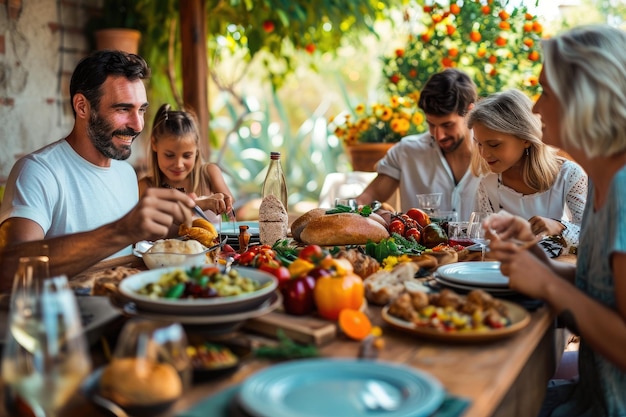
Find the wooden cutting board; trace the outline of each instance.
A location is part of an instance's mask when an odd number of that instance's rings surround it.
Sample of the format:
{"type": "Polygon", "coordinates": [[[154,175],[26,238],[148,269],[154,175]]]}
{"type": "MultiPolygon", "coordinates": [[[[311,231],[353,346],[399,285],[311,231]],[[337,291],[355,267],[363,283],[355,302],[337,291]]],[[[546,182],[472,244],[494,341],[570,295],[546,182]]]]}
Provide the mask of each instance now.
{"type": "Polygon", "coordinates": [[[269,337],[276,338],[278,329],[282,329],[287,336],[296,342],[321,346],[335,339],[337,335],[337,327],[336,323],[312,316],[294,316],[286,314],[281,311],[275,311],[261,317],[249,320],[244,325],[244,329],[258,333],[269,337]]]}

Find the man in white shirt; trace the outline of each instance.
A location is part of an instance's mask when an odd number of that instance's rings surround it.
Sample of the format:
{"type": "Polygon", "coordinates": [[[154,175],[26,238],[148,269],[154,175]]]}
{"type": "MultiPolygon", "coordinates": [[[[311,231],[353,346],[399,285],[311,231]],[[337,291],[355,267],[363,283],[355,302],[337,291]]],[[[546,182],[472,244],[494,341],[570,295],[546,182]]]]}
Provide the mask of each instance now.
{"type": "Polygon", "coordinates": [[[179,191],[170,189],[151,189],[139,201],[137,179],[133,168],[125,160],[130,156],[131,144],[144,127],[144,114],[148,105],[146,91],[143,81],[151,74],[146,62],[139,56],[117,51],[98,51],[80,61],[74,72],[70,85],[70,96],[75,118],[74,127],[68,136],[20,159],[10,173],[0,211],[0,256],[3,266],[0,276],[0,287],[7,288],[19,256],[48,254],[50,261],[50,275],[65,274],[71,277],[108,256],[126,253],[132,243],[142,240],[153,240],[165,237],[173,223],[180,223],[192,215],[190,209],[195,204],[192,198],[179,191]]]}
{"type": "Polygon", "coordinates": [[[417,194],[435,193],[439,192],[443,194],[439,211],[458,211],[460,221],[468,219],[473,209],[479,182],[479,178],[473,176],[469,168],[473,146],[472,134],[466,123],[466,116],[477,100],[476,86],[468,75],[458,69],[447,69],[430,77],[420,93],[419,107],[424,111],[429,131],[421,135],[407,136],[391,148],[383,159],[378,162],[377,169],[378,175],[357,198],[358,204],[368,204],[374,200],[385,201],[399,188],[402,212],[406,212],[411,208],[419,208],[417,194]]]}

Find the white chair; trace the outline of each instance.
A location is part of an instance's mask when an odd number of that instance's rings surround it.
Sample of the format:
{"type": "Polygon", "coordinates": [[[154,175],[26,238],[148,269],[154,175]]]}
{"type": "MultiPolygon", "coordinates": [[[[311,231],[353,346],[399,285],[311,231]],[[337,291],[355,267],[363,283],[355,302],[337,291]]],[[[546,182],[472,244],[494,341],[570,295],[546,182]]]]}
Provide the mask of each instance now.
{"type": "MultiPolygon", "coordinates": [[[[325,178],[319,198],[319,207],[324,208],[329,208],[334,207],[336,198],[353,198],[358,196],[377,175],[377,172],[368,172],[355,171],[351,172],[341,173],[337,172],[328,174],[325,178]]],[[[399,196],[397,190],[387,202],[393,206],[397,211],[400,207],[399,196]]]]}

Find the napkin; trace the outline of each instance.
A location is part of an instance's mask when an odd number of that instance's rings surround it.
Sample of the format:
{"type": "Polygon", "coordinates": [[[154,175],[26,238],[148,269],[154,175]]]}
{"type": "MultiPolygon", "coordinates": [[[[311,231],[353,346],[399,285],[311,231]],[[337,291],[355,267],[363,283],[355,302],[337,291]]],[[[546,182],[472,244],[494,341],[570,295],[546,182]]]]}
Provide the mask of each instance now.
{"type": "MultiPolygon", "coordinates": [[[[238,415],[232,413],[232,402],[239,391],[241,385],[235,385],[224,389],[213,395],[199,402],[190,409],[176,414],[176,417],[204,417],[208,416],[217,417],[246,417],[245,414],[238,415]]],[[[445,398],[441,406],[431,417],[460,417],[470,403],[469,400],[459,397],[447,393],[445,398]]]]}

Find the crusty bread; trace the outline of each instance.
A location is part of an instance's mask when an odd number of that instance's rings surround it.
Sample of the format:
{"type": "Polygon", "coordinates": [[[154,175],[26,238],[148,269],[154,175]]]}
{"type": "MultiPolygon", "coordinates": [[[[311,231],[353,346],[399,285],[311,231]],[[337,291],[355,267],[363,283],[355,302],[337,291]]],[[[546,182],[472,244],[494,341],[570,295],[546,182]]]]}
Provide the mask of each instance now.
{"type": "Polygon", "coordinates": [[[293,238],[297,241],[301,241],[301,233],[304,228],[309,222],[315,218],[325,215],[327,209],[323,208],[315,208],[303,214],[299,218],[295,219],[291,226],[291,234],[293,238]]]}
{"type": "Polygon", "coordinates": [[[262,244],[272,245],[277,241],[287,237],[288,225],[288,217],[287,212],[281,201],[277,197],[270,195],[263,198],[259,210],[259,239],[262,244]]]}
{"type": "Polygon", "coordinates": [[[130,267],[118,266],[111,268],[105,269],[93,272],[89,272],[81,274],[70,281],[70,287],[74,289],[81,288],[87,288],[91,290],[91,295],[98,296],[106,296],[117,293],[117,287],[124,278],[142,271],[139,269],[130,267]]]}
{"type": "Polygon", "coordinates": [[[302,231],[300,235],[302,242],[309,244],[316,244],[321,246],[352,245],[356,245],[365,244],[369,241],[378,242],[385,238],[390,237],[387,229],[378,222],[367,217],[354,213],[341,213],[337,214],[327,214],[309,221],[302,231]]]}
{"type": "Polygon", "coordinates": [[[434,251],[428,253],[433,256],[437,259],[438,266],[440,266],[457,262],[459,260],[457,252],[454,248],[446,245],[438,245],[434,251]]]}
{"type": "Polygon", "coordinates": [[[365,278],[376,272],[380,269],[380,263],[374,258],[368,255],[367,255],[356,249],[342,249],[334,256],[337,258],[343,258],[349,260],[354,269],[354,273],[364,279],[365,278]]]}
{"type": "Polygon", "coordinates": [[[419,269],[418,265],[412,262],[404,262],[395,266],[391,271],[387,270],[381,270],[371,275],[364,280],[364,285],[366,297],[369,302],[380,305],[385,305],[403,293],[405,289],[405,281],[413,280],[416,273],[419,269]]]}
{"type": "Polygon", "coordinates": [[[142,406],[151,405],[173,401],[181,395],[183,388],[181,379],[175,368],[171,364],[154,362],[146,359],[136,358],[116,358],[104,369],[100,381],[101,395],[123,406],[142,406]]]}

